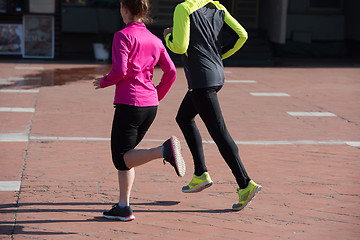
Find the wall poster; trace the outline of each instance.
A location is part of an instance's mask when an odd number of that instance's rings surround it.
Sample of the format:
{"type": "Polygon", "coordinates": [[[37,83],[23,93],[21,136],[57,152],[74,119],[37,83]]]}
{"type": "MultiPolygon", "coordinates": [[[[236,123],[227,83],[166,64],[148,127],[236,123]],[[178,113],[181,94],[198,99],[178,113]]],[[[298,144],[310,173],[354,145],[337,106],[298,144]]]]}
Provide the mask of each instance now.
{"type": "Polygon", "coordinates": [[[21,55],[22,53],[21,49],[22,43],[22,25],[20,24],[0,24],[0,54],[15,55],[21,55]]]}
{"type": "Polygon", "coordinates": [[[23,58],[54,58],[54,17],[45,15],[23,15],[23,33],[24,38],[23,45],[23,58]]]}
{"type": "Polygon", "coordinates": [[[7,11],[7,0],[0,0],[0,13],[6,13],[7,11]]]}

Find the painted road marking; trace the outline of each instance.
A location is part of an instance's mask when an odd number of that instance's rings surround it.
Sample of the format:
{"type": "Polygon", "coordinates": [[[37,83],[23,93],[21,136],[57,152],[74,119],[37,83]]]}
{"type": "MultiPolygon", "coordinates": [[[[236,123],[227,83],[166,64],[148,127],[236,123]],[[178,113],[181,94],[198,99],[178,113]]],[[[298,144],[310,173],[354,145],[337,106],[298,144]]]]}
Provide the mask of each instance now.
{"type": "Polygon", "coordinates": [[[26,79],[23,77],[10,77],[12,76],[6,78],[8,79],[6,80],[11,81],[18,81],[26,79]]]}
{"type": "Polygon", "coordinates": [[[19,70],[44,70],[44,67],[34,66],[15,66],[14,69],[19,70]]]}
{"type": "Polygon", "coordinates": [[[266,96],[275,97],[279,97],[290,96],[289,94],[285,93],[270,93],[254,92],[250,92],[250,95],[255,96],[266,96]]]}
{"type": "Polygon", "coordinates": [[[41,77],[8,77],[7,79],[11,81],[27,80],[41,80],[41,77]]]}
{"type": "Polygon", "coordinates": [[[35,112],[35,109],[33,108],[24,108],[8,107],[0,107],[0,112],[35,112]]]}
{"type": "Polygon", "coordinates": [[[342,145],[347,143],[343,141],[323,141],[305,140],[296,140],[292,141],[235,141],[236,144],[243,145],[342,145]]]}
{"type": "Polygon", "coordinates": [[[335,117],[336,115],[330,112],[287,112],[289,115],[294,116],[301,116],[308,117],[306,116],[313,117],[335,117]]]}
{"type": "Polygon", "coordinates": [[[7,78],[0,78],[0,84],[9,84],[10,83],[7,78]]]}
{"type": "Polygon", "coordinates": [[[35,140],[52,141],[110,141],[110,138],[106,138],[90,137],[54,137],[35,136],[34,136],[32,136],[31,135],[30,140],[35,140]]]}
{"type": "Polygon", "coordinates": [[[7,134],[0,134],[0,142],[27,142],[28,140],[28,134],[26,133],[9,133],[7,134]]]}
{"type": "MultiPolygon", "coordinates": [[[[110,141],[110,138],[92,137],[72,137],[50,136],[32,136],[28,137],[28,133],[11,133],[7,134],[0,134],[0,142],[27,142],[29,139],[35,141],[110,141]]],[[[238,145],[347,145],[355,147],[360,147],[360,141],[344,141],[340,140],[334,141],[326,141],[304,140],[295,140],[263,141],[234,141],[238,145]]],[[[142,141],[149,142],[164,142],[164,139],[145,139],[142,141]]],[[[203,140],[203,144],[216,144],[211,140],[203,140]]]]}
{"type": "Polygon", "coordinates": [[[0,191],[19,191],[20,189],[21,181],[0,181],[0,191]]]}
{"type": "Polygon", "coordinates": [[[7,93],[39,93],[39,89],[0,89],[0,92],[7,93]]]}
{"type": "MultiPolygon", "coordinates": [[[[304,140],[296,140],[290,141],[286,140],[284,141],[235,141],[236,144],[241,145],[344,145],[346,144],[352,146],[360,146],[360,141],[326,141],[304,140]]],[[[58,136],[58,137],[35,136],[30,136],[30,140],[55,141],[110,141],[110,138],[87,137],[62,137],[58,136]]],[[[164,142],[164,139],[145,139],[142,141],[149,142],[164,142]]],[[[216,144],[211,140],[203,140],[203,143],[208,144],[216,144]]]]}
{"type": "Polygon", "coordinates": [[[354,147],[360,147],[360,142],[353,141],[349,141],[345,143],[347,144],[354,147]]]}
{"type": "Polygon", "coordinates": [[[13,84],[15,80],[16,81],[23,81],[32,80],[32,81],[34,80],[41,81],[41,78],[39,77],[9,77],[5,78],[0,78],[0,83],[3,84],[10,85],[8,84],[13,84]]]}
{"type": "Polygon", "coordinates": [[[256,81],[254,80],[225,80],[226,83],[256,83],[256,81]]]}

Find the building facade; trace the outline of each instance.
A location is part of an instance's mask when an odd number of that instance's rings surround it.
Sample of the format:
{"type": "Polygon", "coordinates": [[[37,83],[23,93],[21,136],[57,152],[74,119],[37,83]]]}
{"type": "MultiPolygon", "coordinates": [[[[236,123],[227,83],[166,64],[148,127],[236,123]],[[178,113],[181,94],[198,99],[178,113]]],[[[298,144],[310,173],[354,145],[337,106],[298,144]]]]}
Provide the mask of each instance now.
{"type": "MultiPolygon", "coordinates": [[[[245,28],[249,34],[249,40],[235,58],[242,61],[270,61],[274,56],[329,57],[359,57],[360,32],[357,27],[360,22],[360,0],[219,0],[245,28]]],[[[124,27],[119,11],[119,0],[0,0],[0,54],[4,56],[15,56],[29,58],[80,58],[88,59],[94,57],[94,43],[102,43],[106,50],[110,48],[113,34],[118,30],[124,27]],[[18,41],[10,39],[15,33],[21,38],[20,51],[18,41]],[[36,46],[49,46],[44,49],[36,49],[36,46]],[[48,48],[52,48],[52,53],[44,51],[48,48]]],[[[155,21],[147,27],[155,34],[161,38],[163,29],[172,25],[172,15],[175,7],[181,0],[150,0],[152,7],[151,15],[155,21]]]]}

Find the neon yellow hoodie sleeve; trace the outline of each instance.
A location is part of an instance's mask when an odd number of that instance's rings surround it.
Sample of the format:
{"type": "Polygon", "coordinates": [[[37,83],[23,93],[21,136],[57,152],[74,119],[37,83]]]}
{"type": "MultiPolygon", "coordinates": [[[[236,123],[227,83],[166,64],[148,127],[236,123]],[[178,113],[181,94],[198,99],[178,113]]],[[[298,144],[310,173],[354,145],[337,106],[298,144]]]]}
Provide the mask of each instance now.
{"type": "Polygon", "coordinates": [[[177,54],[182,54],[186,53],[189,44],[190,34],[190,20],[188,11],[185,8],[182,4],[178,4],[175,9],[174,13],[173,22],[173,30],[172,34],[168,34],[165,39],[167,47],[173,52],[177,54]]]}
{"type": "Polygon", "coordinates": [[[242,27],[238,21],[230,15],[226,8],[217,1],[205,0],[192,1],[187,1],[177,5],[174,12],[173,23],[173,30],[172,34],[168,34],[165,39],[167,47],[173,52],[178,54],[182,54],[187,53],[187,49],[189,45],[190,35],[190,19],[189,15],[194,11],[210,2],[216,5],[218,9],[225,11],[224,21],[229,27],[235,31],[239,38],[231,49],[222,55],[222,59],[228,58],[241,48],[247,39],[248,37],[246,30],[242,27]]]}
{"type": "Polygon", "coordinates": [[[239,37],[239,38],[236,42],[233,48],[228,51],[222,55],[222,59],[225,59],[231,56],[232,55],[242,47],[245,42],[248,38],[248,35],[246,31],[235,18],[233,18],[230,14],[226,9],[226,8],[221,5],[219,5],[223,7],[221,9],[225,11],[225,15],[224,20],[227,25],[234,30],[239,37]]]}

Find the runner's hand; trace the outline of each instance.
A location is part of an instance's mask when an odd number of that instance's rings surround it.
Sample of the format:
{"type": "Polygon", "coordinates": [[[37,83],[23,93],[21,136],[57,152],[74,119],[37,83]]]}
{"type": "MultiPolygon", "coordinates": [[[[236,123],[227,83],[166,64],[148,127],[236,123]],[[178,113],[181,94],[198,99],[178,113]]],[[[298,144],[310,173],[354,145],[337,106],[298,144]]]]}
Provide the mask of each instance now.
{"type": "Polygon", "coordinates": [[[100,86],[100,82],[102,78],[95,78],[93,82],[94,87],[95,85],[95,90],[101,88],[100,86]]]}
{"type": "Polygon", "coordinates": [[[166,38],[166,37],[168,34],[173,32],[173,27],[169,28],[164,29],[163,34],[165,40],[166,38]]]}
{"type": "MultiPolygon", "coordinates": [[[[95,78],[93,82],[94,87],[95,85],[95,90],[101,88],[100,86],[100,82],[102,78],[95,78]]],[[[106,77],[107,75],[103,73],[103,76],[106,77]]]]}

